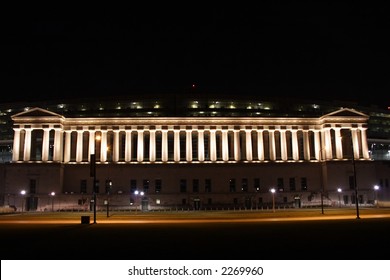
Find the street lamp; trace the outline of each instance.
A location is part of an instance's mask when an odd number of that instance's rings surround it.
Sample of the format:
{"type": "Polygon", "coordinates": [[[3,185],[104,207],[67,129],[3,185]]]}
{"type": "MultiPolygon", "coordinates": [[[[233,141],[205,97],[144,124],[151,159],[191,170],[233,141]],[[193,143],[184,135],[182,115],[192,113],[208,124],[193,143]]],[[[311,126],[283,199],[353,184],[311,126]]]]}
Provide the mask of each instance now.
{"type": "Polygon", "coordinates": [[[52,213],[54,210],[54,200],[55,192],[51,192],[50,194],[52,203],[52,213]]]}
{"type": "Polygon", "coordinates": [[[324,196],[325,182],[324,174],[326,174],[326,170],[327,166],[326,165],[326,150],[327,152],[326,146],[322,149],[320,149],[321,167],[321,197],[320,195],[321,201],[321,214],[324,214],[324,196]]]}
{"type": "Polygon", "coordinates": [[[112,187],[112,181],[111,179],[107,179],[105,184],[107,199],[105,202],[106,206],[106,216],[109,217],[109,197],[112,187]]]}
{"type": "Polygon", "coordinates": [[[24,209],[24,197],[26,193],[26,191],[25,190],[21,190],[20,194],[22,195],[22,202],[21,213],[23,213],[24,209]]]}
{"type": "Polygon", "coordinates": [[[359,219],[360,219],[359,212],[359,205],[358,192],[356,175],[355,156],[353,139],[352,128],[350,131],[350,140],[351,152],[352,154],[351,159],[353,167],[353,185],[355,193],[356,214],[356,218],[359,219]]]}
{"type": "Polygon", "coordinates": [[[341,207],[341,199],[340,195],[342,191],[342,189],[340,188],[337,189],[339,202],[339,207],[341,207]]]}
{"type": "Polygon", "coordinates": [[[97,140],[100,140],[100,136],[96,136],[94,139],[94,146],[93,155],[91,152],[90,159],[90,176],[93,177],[93,204],[94,222],[92,223],[96,224],[96,197],[97,187],[96,168],[96,144],[97,140]]]}
{"type": "MultiPolygon", "coordinates": [[[[142,191],[135,190],[134,193],[136,197],[135,201],[137,202],[137,199],[138,195],[142,197],[144,194],[144,192],[142,191]]],[[[138,207],[136,203],[136,214],[137,212],[137,207],[138,207]]]]}
{"type": "Polygon", "coordinates": [[[375,203],[377,208],[379,208],[378,197],[378,192],[380,188],[378,185],[376,185],[374,186],[375,198],[375,203]]]}
{"type": "Polygon", "coordinates": [[[275,211],[275,192],[276,192],[275,188],[271,188],[270,191],[272,193],[272,197],[273,209],[272,207],[274,213],[275,211]]]}
{"type": "Polygon", "coordinates": [[[353,143],[352,130],[351,131],[351,147],[352,155],[353,173],[354,187],[355,191],[355,195],[356,213],[356,218],[359,219],[360,219],[359,212],[358,190],[357,185],[356,173],[356,169],[354,155],[354,147],[353,143]]]}

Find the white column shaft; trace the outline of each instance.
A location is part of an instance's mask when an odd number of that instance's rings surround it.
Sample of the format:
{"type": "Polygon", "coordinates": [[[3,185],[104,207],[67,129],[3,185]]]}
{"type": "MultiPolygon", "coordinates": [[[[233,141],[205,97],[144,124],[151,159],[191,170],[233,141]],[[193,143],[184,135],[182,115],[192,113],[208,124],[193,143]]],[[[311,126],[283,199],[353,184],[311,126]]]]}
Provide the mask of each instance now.
{"type": "Polygon", "coordinates": [[[204,131],[200,130],[198,132],[198,160],[200,161],[204,161],[205,157],[204,152],[204,131]]]}
{"type": "Polygon", "coordinates": [[[14,128],[14,137],[13,144],[12,157],[12,161],[14,161],[14,162],[19,160],[20,152],[20,129],[18,128],[14,128]]]}
{"type": "Polygon", "coordinates": [[[25,129],[25,134],[24,151],[24,155],[23,160],[25,161],[29,161],[31,156],[31,139],[32,129],[25,129]]]}
{"type": "Polygon", "coordinates": [[[137,130],[137,160],[138,162],[142,162],[144,158],[144,132],[141,130],[137,130]]]}
{"type": "Polygon", "coordinates": [[[151,162],[155,162],[156,160],[156,132],[155,130],[151,130],[150,132],[149,145],[149,159],[151,162]]]}
{"type": "Polygon", "coordinates": [[[82,130],[78,130],[77,133],[77,137],[76,154],[76,162],[78,163],[82,162],[83,148],[83,132],[82,130]]]}
{"type": "Polygon", "coordinates": [[[192,130],[187,130],[186,133],[186,159],[188,162],[192,162],[192,130]]]}
{"type": "Polygon", "coordinates": [[[68,163],[70,161],[71,147],[71,131],[65,131],[65,140],[64,163],[68,163]]]}
{"type": "Polygon", "coordinates": [[[222,157],[223,161],[228,161],[229,159],[229,155],[228,136],[228,132],[227,130],[223,130],[222,133],[222,157]]]}

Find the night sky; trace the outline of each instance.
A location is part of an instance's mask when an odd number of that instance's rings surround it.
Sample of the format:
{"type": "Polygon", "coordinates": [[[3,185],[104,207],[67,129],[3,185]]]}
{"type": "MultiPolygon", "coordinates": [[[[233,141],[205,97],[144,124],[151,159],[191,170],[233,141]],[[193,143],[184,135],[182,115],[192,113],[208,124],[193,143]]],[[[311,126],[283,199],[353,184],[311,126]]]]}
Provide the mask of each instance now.
{"type": "Polygon", "coordinates": [[[180,10],[142,10],[132,9],[120,15],[92,19],[71,16],[54,19],[14,17],[2,21],[1,32],[1,98],[2,102],[81,97],[156,94],[185,94],[189,92],[205,95],[211,94],[291,97],[301,98],[357,101],[366,104],[390,105],[389,82],[390,49],[388,43],[390,20],[385,8],[321,2],[314,4],[277,4],[263,8],[259,7],[209,8],[193,7],[180,10]]]}

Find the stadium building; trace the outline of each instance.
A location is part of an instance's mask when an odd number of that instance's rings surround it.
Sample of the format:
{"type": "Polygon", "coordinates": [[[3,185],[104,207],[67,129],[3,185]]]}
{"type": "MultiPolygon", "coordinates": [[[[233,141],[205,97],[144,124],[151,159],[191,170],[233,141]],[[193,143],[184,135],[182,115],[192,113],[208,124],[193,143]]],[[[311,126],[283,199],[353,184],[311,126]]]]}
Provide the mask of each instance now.
{"type": "Polygon", "coordinates": [[[390,171],[390,115],[388,110],[339,101],[321,102],[240,97],[234,98],[165,95],[157,98],[152,96],[90,99],[1,104],[1,171],[3,175],[0,181],[1,201],[5,208],[15,208],[19,211],[91,211],[95,201],[98,212],[108,207],[112,210],[127,211],[247,209],[262,210],[271,208],[334,207],[353,207],[356,203],[368,207],[385,205],[390,197],[389,177],[390,171]]]}

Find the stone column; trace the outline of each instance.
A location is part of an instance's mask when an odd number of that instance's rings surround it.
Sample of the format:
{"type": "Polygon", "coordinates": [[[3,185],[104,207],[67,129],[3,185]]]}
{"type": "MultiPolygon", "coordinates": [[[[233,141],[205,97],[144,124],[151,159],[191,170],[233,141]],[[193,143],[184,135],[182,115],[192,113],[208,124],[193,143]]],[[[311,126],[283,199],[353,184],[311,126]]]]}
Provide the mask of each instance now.
{"type": "Polygon", "coordinates": [[[238,130],[234,130],[234,158],[236,161],[240,161],[241,159],[240,142],[240,131],[238,130]]]}
{"type": "Polygon", "coordinates": [[[103,162],[103,163],[107,161],[107,130],[102,130],[101,133],[101,140],[100,157],[100,161],[103,162]]]}
{"type": "Polygon", "coordinates": [[[117,163],[119,160],[119,130],[117,129],[116,128],[113,132],[113,156],[112,158],[113,162],[117,163]]]}
{"type": "Polygon", "coordinates": [[[186,159],[188,162],[192,162],[192,130],[187,130],[186,133],[186,159]]]}
{"type": "Polygon", "coordinates": [[[203,162],[205,158],[204,153],[204,132],[203,130],[199,130],[198,133],[198,160],[202,162],[203,162]]]}
{"type": "Polygon", "coordinates": [[[144,134],[143,130],[137,130],[137,160],[138,162],[142,162],[144,158],[144,134]]]}
{"type": "Polygon", "coordinates": [[[132,143],[131,134],[131,130],[126,130],[125,133],[125,162],[130,162],[131,160],[131,151],[132,143]]]}
{"type": "Polygon", "coordinates": [[[298,137],[298,133],[297,129],[294,129],[290,132],[292,132],[292,152],[293,160],[298,161],[299,159],[299,154],[298,137]]]}
{"type": "Polygon", "coordinates": [[[303,139],[304,159],[308,161],[308,159],[309,161],[311,156],[310,152],[310,148],[309,133],[307,130],[304,130],[303,133],[303,139]]]}
{"type": "Polygon", "coordinates": [[[162,152],[162,162],[167,162],[168,160],[168,130],[164,129],[162,131],[162,152]]]}
{"type": "Polygon", "coordinates": [[[25,134],[24,151],[24,155],[23,160],[25,161],[29,161],[31,157],[31,139],[32,129],[30,128],[25,128],[25,134]]]}
{"type": "Polygon", "coordinates": [[[352,128],[351,130],[352,138],[352,142],[354,155],[354,159],[358,159],[360,158],[359,147],[358,137],[357,133],[357,129],[352,128]]]}
{"type": "Polygon", "coordinates": [[[363,157],[364,159],[368,159],[370,158],[368,150],[367,133],[366,135],[367,128],[361,128],[361,137],[362,149],[363,157]]]}
{"type": "Polygon", "coordinates": [[[330,128],[325,128],[324,130],[325,140],[325,149],[326,159],[333,159],[333,151],[332,146],[331,135],[330,128]]]}
{"type": "Polygon", "coordinates": [[[283,161],[287,161],[288,160],[287,147],[286,135],[286,131],[285,129],[281,129],[280,131],[281,145],[281,158],[283,161]]]}
{"type": "Polygon", "coordinates": [[[341,129],[339,128],[334,128],[335,134],[335,140],[336,158],[338,159],[342,159],[343,157],[342,140],[341,133],[341,129]]]}
{"type": "Polygon", "coordinates": [[[318,130],[314,130],[314,138],[315,154],[315,159],[317,160],[321,160],[321,146],[320,135],[320,131],[318,130]]]}
{"type": "Polygon", "coordinates": [[[71,147],[71,135],[72,131],[71,130],[67,130],[66,132],[65,130],[65,140],[64,163],[68,163],[70,161],[71,147]]]}
{"type": "Polygon", "coordinates": [[[149,145],[149,158],[150,162],[155,162],[156,160],[156,130],[152,129],[154,130],[150,130],[149,145]]]}
{"type": "Polygon", "coordinates": [[[17,162],[15,161],[19,161],[20,151],[20,133],[21,129],[19,128],[14,128],[14,137],[13,144],[12,157],[12,161],[17,162]]]}
{"type": "Polygon", "coordinates": [[[263,134],[263,130],[258,130],[258,143],[257,147],[258,151],[257,150],[258,154],[258,159],[261,161],[265,160],[264,159],[264,147],[263,134]]]}
{"type": "Polygon", "coordinates": [[[215,129],[211,129],[210,132],[210,160],[212,161],[216,161],[217,159],[216,141],[216,131],[215,129]]]}
{"type": "Polygon", "coordinates": [[[174,129],[174,160],[175,162],[179,162],[180,160],[180,130],[174,129]]]}
{"type": "Polygon", "coordinates": [[[246,140],[246,159],[247,161],[251,161],[253,160],[252,151],[252,139],[251,130],[245,130],[246,140]]]}
{"type": "Polygon", "coordinates": [[[42,160],[43,162],[47,162],[49,158],[50,139],[50,128],[44,128],[43,131],[42,148],[42,160]]]}
{"type": "Polygon", "coordinates": [[[270,155],[270,159],[271,161],[275,161],[276,159],[276,153],[275,132],[274,130],[269,130],[269,135],[270,155]]]}
{"type": "Polygon", "coordinates": [[[229,159],[229,154],[228,137],[228,130],[222,130],[222,157],[223,161],[228,161],[229,159]]]}
{"type": "Polygon", "coordinates": [[[95,154],[95,142],[96,132],[94,130],[90,130],[89,133],[89,144],[88,157],[88,161],[90,161],[90,156],[91,154],[95,154]]]}

